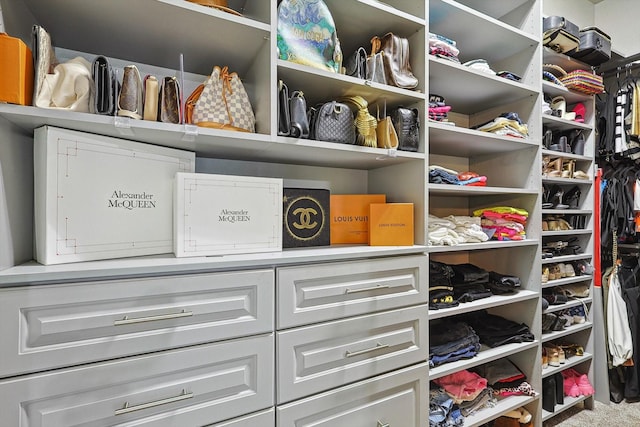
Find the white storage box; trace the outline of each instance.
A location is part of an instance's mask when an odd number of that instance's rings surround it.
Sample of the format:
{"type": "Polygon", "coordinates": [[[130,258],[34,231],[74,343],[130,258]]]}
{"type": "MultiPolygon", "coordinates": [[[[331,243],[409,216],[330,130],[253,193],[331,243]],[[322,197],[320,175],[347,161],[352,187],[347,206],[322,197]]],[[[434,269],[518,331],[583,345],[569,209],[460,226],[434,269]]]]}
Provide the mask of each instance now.
{"type": "Polygon", "coordinates": [[[34,159],[36,260],[43,264],[52,264],[167,253],[171,253],[173,248],[173,186],[176,172],[193,172],[195,168],[195,153],[110,137],[44,126],[35,130],[34,141],[34,159]]]}
{"type": "Polygon", "coordinates": [[[177,257],[221,255],[247,253],[280,251],[282,247],[282,206],[283,188],[282,179],[210,174],[201,174],[177,173],[176,178],[176,195],[174,221],[174,252],[177,257]]]}

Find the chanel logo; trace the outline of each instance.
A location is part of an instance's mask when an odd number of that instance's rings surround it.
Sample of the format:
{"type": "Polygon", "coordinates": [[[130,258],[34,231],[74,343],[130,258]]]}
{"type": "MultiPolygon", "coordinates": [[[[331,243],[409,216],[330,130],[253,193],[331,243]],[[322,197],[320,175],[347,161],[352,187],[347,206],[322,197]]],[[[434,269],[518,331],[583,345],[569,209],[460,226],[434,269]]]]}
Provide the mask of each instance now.
{"type": "Polygon", "coordinates": [[[311,208],[298,208],[293,211],[293,216],[299,216],[299,223],[294,221],[293,225],[296,229],[300,230],[305,229],[313,229],[318,225],[317,221],[313,221],[312,218],[318,215],[317,209],[311,208]]]}
{"type": "Polygon", "coordinates": [[[325,214],[321,204],[311,196],[301,196],[294,199],[287,200],[286,208],[284,213],[286,230],[287,234],[296,240],[301,241],[309,241],[317,237],[325,227],[325,214]]]}

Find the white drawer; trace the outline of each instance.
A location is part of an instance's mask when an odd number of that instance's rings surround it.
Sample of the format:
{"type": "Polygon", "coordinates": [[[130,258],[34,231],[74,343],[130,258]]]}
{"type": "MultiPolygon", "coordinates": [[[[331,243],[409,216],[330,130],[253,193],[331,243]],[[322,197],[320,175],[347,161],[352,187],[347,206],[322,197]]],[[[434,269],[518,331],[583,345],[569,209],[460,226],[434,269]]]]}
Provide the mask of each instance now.
{"type": "Polygon", "coordinates": [[[331,263],[296,267],[277,268],[277,294],[278,302],[277,327],[280,329],[356,315],[391,309],[428,302],[428,261],[426,255],[416,255],[384,258],[361,261],[331,263]]]}
{"type": "Polygon", "coordinates": [[[200,426],[225,420],[273,406],[273,334],[180,349],[20,377],[0,382],[0,411],[3,425],[15,427],[60,427],[83,426],[102,427],[118,425],[153,426],[200,426]]]}
{"type": "Polygon", "coordinates": [[[273,408],[269,410],[243,417],[237,418],[233,420],[208,426],[209,427],[269,427],[275,425],[275,412],[273,408]]]}
{"type": "Polygon", "coordinates": [[[360,427],[407,427],[428,426],[428,400],[428,369],[426,363],[357,383],[285,405],[276,407],[277,427],[333,427],[337,426],[360,427]]]}
{"type": "Polygon", "coordinates": [[[3,344],[0,348],[0,377],[96,361],[253,334],[273,332],[274,280],[273,269],[255,271],[188,275],[41,286],[30,286],[0,290],[0,322],[3,332],[3,344]]]}
{"type": "Polygon", "coordinates": [[[286,402],[413,364],[426,361],[428,357],[427,305],[397,310],[289,330],[277,333],[277,403],[286,402]]]}

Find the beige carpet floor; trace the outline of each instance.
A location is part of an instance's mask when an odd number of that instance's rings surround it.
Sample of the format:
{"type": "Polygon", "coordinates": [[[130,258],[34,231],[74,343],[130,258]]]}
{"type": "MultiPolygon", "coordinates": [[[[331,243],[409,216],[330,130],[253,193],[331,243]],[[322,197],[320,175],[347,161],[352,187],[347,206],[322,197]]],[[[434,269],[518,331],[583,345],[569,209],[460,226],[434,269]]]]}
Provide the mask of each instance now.
{"type": "Polygon", "coordinates": [[[561,413],[544,423],[544,427],[584,427],[588,426],[595,427],[630,427],[640,426],[640,402],[629,403],[625,401],[618,404],[612,403],[607,405],[596,401],[593,410],[584,409],[581,404],[575,406],[561,413]]]}

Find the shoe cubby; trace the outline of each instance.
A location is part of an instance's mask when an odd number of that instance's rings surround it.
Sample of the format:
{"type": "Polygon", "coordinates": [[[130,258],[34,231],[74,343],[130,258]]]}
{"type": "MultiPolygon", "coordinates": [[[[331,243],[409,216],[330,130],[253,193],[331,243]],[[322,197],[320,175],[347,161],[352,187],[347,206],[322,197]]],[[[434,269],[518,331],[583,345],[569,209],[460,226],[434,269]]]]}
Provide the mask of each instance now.
{"type": "MultiPolygon", "coordinates": [[[[559,342],[573,342],[583,347],[584,356],[572,358],[556,367],[543,369],[542,376],[546,378],[572,368],[577,368],[593,382],[592,356],[594,352],[592,318],[589,312],[585,323],[575,323],[550,331],[546,329],[550,318],[583,308],[590,312],[592,304],[593,277],[585,272],[591,264],[595,239],[593,233],[596,219],[593,214],[595,193],[594,188],[595,164],[595,103],[594,96],[571,90],[547,80],[543,80],[542,135],[542,175],[543,197],[542,217],[543,221],[542,242],[542,296],[565,295],[565,300],[560,299],[559,303],[549,305],[543,312],[543,344],[559,342]],[[580,249],[570,253],[564,248],[554,252],[553,247],[566,243],[570,246],[572,241],[580,249]],[[563,267],[571,265],[568,276],[563,267]],[[569,226],[557,222],[562,218],[569,226]],[[580,296],[572,295],[575,290],[580,291],[580,296]]],[[[543,68],[557,74],[553,67],[557,66],[568,72],[578,69],[591,70],[589,66],[543,47],[543,64],[551,65],[543,68]]],[[[593,396],[565,396],[563,403],[555,406],[554,411],[543,410],[542,420],[546,421],[565,410],[585,400],[585,407],[593,407],[593,396]]]]}

